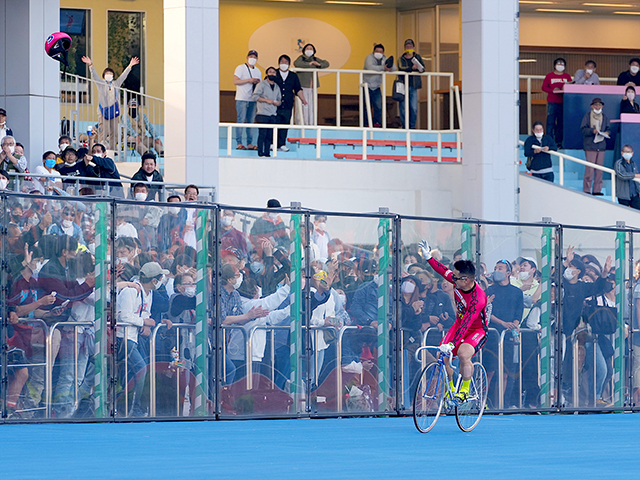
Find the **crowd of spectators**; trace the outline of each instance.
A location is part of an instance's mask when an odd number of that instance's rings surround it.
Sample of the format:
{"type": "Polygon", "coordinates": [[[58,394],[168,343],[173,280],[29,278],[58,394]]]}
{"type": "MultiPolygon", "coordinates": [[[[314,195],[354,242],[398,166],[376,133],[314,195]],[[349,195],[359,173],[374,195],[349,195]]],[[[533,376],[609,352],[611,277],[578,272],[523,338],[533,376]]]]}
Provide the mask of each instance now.
{"type": "MultiPolygon", "coordinates": [[[[237,123],[289,124],[294,110],[294,100],[298,96],[303,106],[300,118],[295,121],[304,125],[315,125],[317,107],[314,103],[319,81],[309,69],[325,69],[330,67],[330,62],[319,57],[314,44],[305,44],[293,64],[298,69],[298,73],[291,71],[291,59],[286,53],[279,57],[277,66],[266,67],[264,79],[257,65],[258,53],[255,49],[248,52],[245,63],[238,65],[234,71],[233,80],[236,90],[235,100],[236,104],[237,123]]],[[[373,50],[365,59],[363,69],[372,72],[387,72],[398,71],[410,73],[425,73],[425,66],[422,57],[417,53],[414,41],[408,38],[404,44],[404,49],[395,66],[393,56],[387,57],[384,53],[385,49],[382,44],[375,44],[373,50]]],[[[418,91],[422,86],[421,76],[410,75],[408,79],[408,102],[398,100],[400,121],[402,128],[416,129],[418,105],[418,91]],[[405,114],[406,102],[409,106],[409,125],[405,126],[405,114]]],[[[368,73],[362,77],[370,99],[373,127],[382,127],[382,74],[368,73]]],[[[259,156],[270,156],[256,137],[255,129],[247,128],[235,128],[236,150],[258,150],[259,156]]],[[[278,129],[277,148],[285,152],[290,150],[286,145],[286,129],[278,129]]],[[[272,129],[264,128],[261,137],[263,142],[273,141],[265,135],[272,129]]],[[[399,75],[398,80],[401,89],[405,83],[405,76],[399,75]]],[[[365,125],[369,124],[369,115],[365,114],[365,125]]]]}

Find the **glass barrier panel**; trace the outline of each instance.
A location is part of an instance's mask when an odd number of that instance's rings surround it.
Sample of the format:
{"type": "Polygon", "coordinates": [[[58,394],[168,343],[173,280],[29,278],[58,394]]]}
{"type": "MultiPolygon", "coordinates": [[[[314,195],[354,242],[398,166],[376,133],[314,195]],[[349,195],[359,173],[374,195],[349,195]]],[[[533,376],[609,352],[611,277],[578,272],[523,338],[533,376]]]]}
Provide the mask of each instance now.
{"type": "Polygon", "coordinates": [[[553,280],[554,271],[556,226],[540,227],[482,224],[480,231],[481,255],[485,278],[480,278],[490,303],[491,315],[486,343],[478,355],[486,370],[489,384],[488,395],[488,408],[494,410],[519,409],[535,410],[553,408],[555,404],[554,358],[556,349],[555,334],[555,300],[553,280]]]}
{"type": "Polygon", "coordinates": [[[302,339],[303,260],[306,242],[304,215],[274,210],[264,211],[244,211],[221,207],[219,217],[217,313],[219,378],[218,386],[219,412],[222,416],[243,416],[250,417],[274,415],[280,416],[305,412],[307,398],[303,379],[304,353],[302,339]]]}
{"type": "Polygon", "coordinates": [[[209,336],[212,260],[209,254],[214,233],[210,228],[214,210],[176,202],[161,206],[150,201],[143,203],[118,203],[115,208],[115,239],[113,265],[117,292],[116,296],[115,373],[116,377],[115,396],[116,418],[206,416],[214,413],[208,373],[211,356],[209,336]]]}
{"type": "Polygon", "coordinates": [[[562,364],[562,406],[568,409],[621,407],[626,403],[625,360],[625,322],[628,249],[626,232],[563,228],[563,255],[564,259],[562,285],[563,291],[562,336],[563,359],[562,364]]]}
{"type": "Polygon", "coordinates": [[[58,420],[102,418],[109,417],[107,360],[108,302],[107,275],[103,262],[109,251],[108,232],[111,219],[109,203],[89,199],[81,201],[41,195],[10,195],[5,199],[7,228],[4,245],[4,253],[8,268],[5,279],[8,316],[7,340],[8,344],[7,362],[8,370],[7,412],[9,417],[21,420],[53,418],[58,420]]]}
{"type": "Polygon", "coordinates": [[[398,335],[398,345],[400,349],[398,372],[401,373],[402,387],[399,397],[400,410],[411,411],[414,393],[419,376],[422,370],[437,357],[434,350],[423,351],[420,362],[415,359],[415,351],[422,346],[438,346],[446,333],[454,324],[456,317],[456,306],[454,296],[454,286],[435,271],[423,257],[418,244],[423,239],[428,240],[433,258],[448,268],[453,269],[453,262],[461,259],[475,261],[477,248],[477,228],[475,224],[413,220],[401,220],[401,273],[403,280],[399,290],[400,296],[397,309],[399,322],[398,335]]]}
{"type": "Polygon", "coordinates": [[[309,380],[309,403],[311,415],[344,412],[356,414],[393,412],[395,406],[393,376],[395,362],[393,345],[394,327],[392,319],[393,251],[393,218],[357,217],[315,214],[310,217],[311,298],[308,322],[308,335],[310,351],[309,380]]]}

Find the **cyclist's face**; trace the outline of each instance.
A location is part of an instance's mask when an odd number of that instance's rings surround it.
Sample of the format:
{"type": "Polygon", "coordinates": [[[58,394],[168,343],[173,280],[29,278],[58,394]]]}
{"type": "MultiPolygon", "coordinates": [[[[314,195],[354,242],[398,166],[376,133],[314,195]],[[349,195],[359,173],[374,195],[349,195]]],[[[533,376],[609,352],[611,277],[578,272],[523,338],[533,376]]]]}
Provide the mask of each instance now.
{"type": "Polygon", "coordinates": [[[473,277],[469,274],[461,274],[456,268],[453,272],[453,277],[455,281],[457,288],[463,290],[468,290],[473,284],[473,277]]]}

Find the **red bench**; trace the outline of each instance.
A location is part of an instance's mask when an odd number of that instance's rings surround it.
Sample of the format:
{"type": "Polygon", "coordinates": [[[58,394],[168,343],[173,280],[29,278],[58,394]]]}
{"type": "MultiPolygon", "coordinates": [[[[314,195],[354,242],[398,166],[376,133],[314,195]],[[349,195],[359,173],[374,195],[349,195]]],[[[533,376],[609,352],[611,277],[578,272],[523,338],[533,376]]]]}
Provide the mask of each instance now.
{"type": "MultiPolygon", "coordinates": [[[[362,146],[362,139],[321,139],[320,143],[323,145],[328,145],[335,146],[339,145],[356,146],[362,146]]],[[[406,147],[406,141],[400,140],[367,140],[367,145],[374,146],[406,147]]],[[[302,145],[316,145],[316,138],[288,138],[288,143],[296,143],[302,145]]],[[[437,142],[433,141],[411,141],[411,147],[437,148],[437,142]]],[[[457,148],[456,142],[441,142],[442,148],[454,149],[457,148]]]]}
{"type": "MultiPolygon", "coordinates": [[[[406,161],[407,159],[406,155],[394,155],[372,154],[367,154],[367,160],[377,160],[375,161],[383,160],[402,161],[406,161]]],[[[335,153],[333,158],[348,160],[363,160],[363,154],[355,154],[335,153]]],[[[411,161],[416,162],[437,162],[437,156],[417,156],[411,155],[411,161]]],[[[458,161],[456,157],[441,157],[442,162],[454,163],[458,161]]]]}

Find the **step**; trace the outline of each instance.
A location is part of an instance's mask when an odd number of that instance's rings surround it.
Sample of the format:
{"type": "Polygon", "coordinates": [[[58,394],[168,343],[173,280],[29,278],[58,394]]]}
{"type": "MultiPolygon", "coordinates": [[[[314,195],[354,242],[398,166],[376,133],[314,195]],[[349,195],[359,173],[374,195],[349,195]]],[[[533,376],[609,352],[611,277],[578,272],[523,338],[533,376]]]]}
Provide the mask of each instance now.
{"type": "MultiPolygon", "coordinates": [[[[399,161],[406,161],[407,159],[406,155],[393,155],[371,154],[367,154],[366,160],[376,160],[399,161]]],[[[363,155],[359,154],[353,154],[335,153],[334,156],[336,159],[355,160],[363,160],[363,155]]],[[[437,162],[438,160],[436,156],[415,156],[411,155],[411,161],[418,162],[437,162]]],[[[457,161],[457,157],[441,157],[441,162],[456,163],[457,161]]]]}
{"type": "MultiPolygon", "coordinates": [[[[335,139],[321,139],[320,143],[323,145],[334,145],[360,146],[364,143],[362,139],[335,139]]],[[[398,140],[367,140],[367,146],[406,147],[406,141],[398,140]]],[[[302,145],[316,145],[317,141],[315,138],[287,138],[288,142],[294,144],[296,143],[302,145]]],[[[438,144],[437,142],[429,141],[411,141],[411,147],[437,148],[438,144]]],[[[457,148],[456,142],[441,142],[441,148],[453,149],[457,148]]]]}

